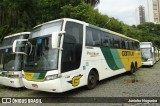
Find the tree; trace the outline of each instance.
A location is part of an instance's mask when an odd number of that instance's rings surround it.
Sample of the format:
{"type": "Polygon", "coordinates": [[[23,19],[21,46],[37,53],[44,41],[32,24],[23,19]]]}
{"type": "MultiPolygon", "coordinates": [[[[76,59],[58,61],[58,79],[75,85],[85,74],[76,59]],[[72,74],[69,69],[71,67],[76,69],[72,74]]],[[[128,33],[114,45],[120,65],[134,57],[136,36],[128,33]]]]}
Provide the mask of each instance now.
{"type": "Polygon", "coordinates": [[[100,0],[86,0],[84,1],[88,4],[91,4],[92,8],[93,7],[97,6],[100,2],[100,0]]]}
{"type": "Polygon", "coordinates": [[[160,34],[160,25],[152,23],[147,23],[141,24],[137,26],[129,26],[118,20],[112,17],[102,14],[96,9],[92,8],[96,6],[100,3],[100,0],[24,0],[0,0],[0,41],[7,35],[23,31],[31,31],[31,28],[39,24],[56,19],[63,18],[71,18],[76,19],[104,28],[111,30],[142,41],[152,41],[152,42],[160,47],[160,42],[159,38],[160,34]]]}

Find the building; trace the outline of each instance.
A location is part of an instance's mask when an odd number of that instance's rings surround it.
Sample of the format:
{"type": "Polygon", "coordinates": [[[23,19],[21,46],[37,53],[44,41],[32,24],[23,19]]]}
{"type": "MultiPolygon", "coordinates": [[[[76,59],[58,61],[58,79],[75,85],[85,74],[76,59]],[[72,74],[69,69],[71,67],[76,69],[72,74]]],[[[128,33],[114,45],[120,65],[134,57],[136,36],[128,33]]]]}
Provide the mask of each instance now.
{"type": "Polygon", "coordinates": [[[140,5],[136,10],[136,21],[137,25],[140,24],[144,23],[145,21],[146,23],[145,15],[145,11],[144,6],[140,5]]]}
{"type": "Polygon", "coordinates": [[[147,18],[147,22],[149,22],[160,23],[160,0],[147,0],[148,9],[147,18]]]}

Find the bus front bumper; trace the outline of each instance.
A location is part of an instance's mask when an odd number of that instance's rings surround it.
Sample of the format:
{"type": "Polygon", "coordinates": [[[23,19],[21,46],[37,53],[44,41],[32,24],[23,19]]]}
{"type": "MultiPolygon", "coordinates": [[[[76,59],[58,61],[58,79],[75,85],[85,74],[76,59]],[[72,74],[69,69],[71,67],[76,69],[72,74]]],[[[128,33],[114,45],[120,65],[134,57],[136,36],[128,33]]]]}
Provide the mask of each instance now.
{"type": "Polygon", "coordinates": [[[61,83],[59,78],[57,79],[47,81],[39,82],[33,81],[29,81],[23,78],[22,80],[23,80],[24,85],[26,88],[36,90],[48,92],[53,92],[57,93],[55,92],[59,93],[64,92],[62,90],[61,83]]]}
{"type": "Polygon", "coordinates": [[[145,66],[153,66],[154,64],[154,62],[152,61],[145,61],[147,62],[142,62],[142,65],[145,66]]]}
{"type": "Polygon", "coordinates": [[[4,77],[0,76],[0,84],[3,85],[16,88],[24,87],[22,80],[22,78],[12,78],[4,77]]]}

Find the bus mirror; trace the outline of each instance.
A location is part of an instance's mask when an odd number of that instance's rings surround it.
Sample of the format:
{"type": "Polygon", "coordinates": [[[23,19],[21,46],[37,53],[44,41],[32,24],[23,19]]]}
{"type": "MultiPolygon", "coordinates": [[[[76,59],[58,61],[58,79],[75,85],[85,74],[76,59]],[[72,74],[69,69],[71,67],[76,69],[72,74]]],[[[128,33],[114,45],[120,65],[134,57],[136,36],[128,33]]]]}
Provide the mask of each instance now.
{"type": "Polygon", "coordinates": [[[61,48],[59,48],[60,40],[60,34],[66,33],[64,32],[53,32],[52,35],[52,48],[59,49],[61,48]]]}
{"type": "Polygon", "coordinates": [[[12,49],[13,53],[20,54],[25,54],[24,51],[23,52],[21,48],[24,48],[25,45],[23,44],[26,44],[21,42],[27,42],[29,40],[27,39],[18,39],[13,42],[13,46],[12,49]],[[19,49],[18,50],[18,48],[19,48],[19,49]]]}
{"type": "Polygon", "coordinates": [[[154,48],[152,46],[152,54],[154,52],[154,48]]]}

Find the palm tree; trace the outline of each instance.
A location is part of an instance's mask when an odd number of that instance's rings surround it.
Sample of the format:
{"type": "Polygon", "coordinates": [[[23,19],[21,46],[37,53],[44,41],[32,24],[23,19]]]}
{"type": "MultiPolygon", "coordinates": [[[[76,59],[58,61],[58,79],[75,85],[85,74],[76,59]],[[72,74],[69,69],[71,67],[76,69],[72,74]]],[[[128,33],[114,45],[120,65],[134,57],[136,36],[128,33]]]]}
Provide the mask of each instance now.
{"type": "Polygon", "coordinates": [[[86,3],[91,4],[91,6],[95,7],[96,6],[100,3],[100,0],[85,0],[86,3]]]}

